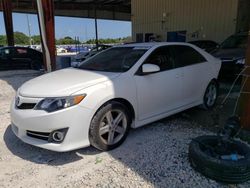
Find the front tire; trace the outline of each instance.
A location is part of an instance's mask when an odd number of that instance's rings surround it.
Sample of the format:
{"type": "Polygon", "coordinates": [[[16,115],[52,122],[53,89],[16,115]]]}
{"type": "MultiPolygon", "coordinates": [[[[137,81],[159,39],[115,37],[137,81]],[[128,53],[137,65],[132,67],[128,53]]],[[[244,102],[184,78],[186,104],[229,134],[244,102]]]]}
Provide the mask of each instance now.
{"type": "Polygon", "coordinates": [[[131,118],[127,109],[123,104],[113,101],[106,104],[100,108],[94,116],[91,122],[90,126],[90,130],[89,134],[90,144],[100,150],[106,151],[111,150],[117,147],[123,143],[126,138],[127,137],[131,122],[131,118]]]}
{"type": "Polygon", "coordinates": [[[216,104],[216,103],[218,96],[218,83],[214,80],[212,80],[209,84],[205,92],[203,99],[203,103],[202,107],[207,110],[212,109],[216,104]]]}

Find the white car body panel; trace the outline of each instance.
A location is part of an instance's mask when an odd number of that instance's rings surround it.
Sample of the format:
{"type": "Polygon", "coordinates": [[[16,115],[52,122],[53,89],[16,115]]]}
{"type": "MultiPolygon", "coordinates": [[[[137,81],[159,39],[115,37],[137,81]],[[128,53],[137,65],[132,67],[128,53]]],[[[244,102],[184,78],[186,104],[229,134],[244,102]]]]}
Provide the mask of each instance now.
{"type": "Polygon", "coordinates": [[[221,64],[221,62],[204,51],[190,44],[182,43],[148,43],[146,44],[130,44],[124,46],[133,46],[144,47],[149,49],[137,62],[131,69],[123,73],[115,73],[92,71],[88,71],[71,68],[58,71],[43,75],[27,82],[19,88],[17,95],[22,102],[32,102],[37,103],[43,99],[49,97],[61,97],[65,96],[86,94],[84,100],[78,105],[51,113],[40,110],[20,110],[16,108],[14,101],[11,107],[11,112],[12,130],[23,141],[30,144],[47,149],[61,152],[89,146],[89,128],[91,120],[99,108],[108,101],[115,99],[123,99],[130,103],[134,110],[135,116],[131,127],[136,128],[184,110],[198,105],[202,104],[205,91],[210,81],[217,78],[221,64]],[[193,65],[142,76],[136,74],[139,68],[150,54],[158,47],[168,45],[185,45],[190,46],[195,49],[209,61],[193,65]],[[25,131],[49,132],[68,127],[68,132],[63,143],[59,144],[51,143],[37,139],[28,137],[25,131]]]}
{"type": "Polygon", "coordinates": [[[114,73],[102,72],[102,73],[90,71],[85,71],[77,69],[69,68],[46,74],[41,76],[33,79],[27,82],[20,88],[19,92],[21,96],[32,97],[55,97],[68,96],[77,91],[105,81],[113,79],[121,74],[119,73],[114,73]]]}
{"type": "Polygon", "coordinates": [[[153,117],[157,115],[165,113],[174,109],[178,108],[182,105],[181,101],[182,89],[181,68],[176,69],[162,72],[162,74],[152,74],[145,76],[134,76],[135,80],[137,92],[138,110],[139,117],[138,117],[140,121],[153,117]],[[158,87],[160,83],[161,87],[158,87]],[[168,91],[171,90],[171,92],[168,91]]]}

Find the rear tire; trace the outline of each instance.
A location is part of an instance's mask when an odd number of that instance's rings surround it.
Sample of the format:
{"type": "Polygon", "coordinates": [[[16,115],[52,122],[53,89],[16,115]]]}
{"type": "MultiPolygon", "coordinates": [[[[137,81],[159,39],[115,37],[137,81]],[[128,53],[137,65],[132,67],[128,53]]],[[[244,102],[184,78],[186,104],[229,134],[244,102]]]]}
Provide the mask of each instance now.
{"type": "Polygon", "coordinates": [[[218,83],[214,80],[212,80],[209,84],[207,88],[206,89],[203,99],[203,106],[202,104],[203,109],[208,110],[213,108],[216,104],[216,103],[218,96],[218,83]]]}
{"type": "Polygon", "coordinates": [[[129,112],[126,107],[123,104],[113,101],[106,104],[99,109],[94,116],[91,122],[90,127],[89,136],[90,144],[100,150],[106,151],[111,150],[117,147],[123,143],[126,138],[128,134],[131,122],[131,117],[129,116],[129,112]]]}

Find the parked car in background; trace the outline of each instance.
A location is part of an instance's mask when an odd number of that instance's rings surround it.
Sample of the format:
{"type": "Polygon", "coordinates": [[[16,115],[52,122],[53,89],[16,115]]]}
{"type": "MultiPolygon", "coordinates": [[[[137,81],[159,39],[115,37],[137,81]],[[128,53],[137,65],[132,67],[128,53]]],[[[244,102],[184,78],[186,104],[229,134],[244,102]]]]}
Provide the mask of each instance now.
{"type": "Polygon", "coordinates": [[[91,145],[101,150],[109,150],[119,146],[125,139],[131,127],[136,128],[198,105],[202,105],[206,109],[212,108],[216,102],[218,91],[217,79],[221,63],[220,61],[199,48],[187,43],[143,43],[123,45],[110,48],[86,60],[77,68],[70,68],[49,73],[29,81],[19,88],[11,107],[11,115],[12,129],[16,136],[25,142],[39,147],[62,152],[84,147],[91,145]]]}
{"type": "Polygon", "coordinates": [[[75,58],[77,62],[81,62],[93,56],[102,51],[111,47],[113,46],[107,45],[98,45],[98,47],[95,47],[93,48],[89,51],[85,52],[81,52],[77,54],[75,58]]]}
{"type": "Polygon", "coordinates": [[[245,59],[247,46],[248,34],[247,32],[243,33],[240,33],[233,35],[228,38],[215,50],[211,52],[213,56],[214,56],[222,60],[222,67],[220,73],[220,77],[223,78],[235,78],[242,70],[245,64],[245,59]]]}
{"type": "Polygon", "coordinates": [[[24,47],[2,47],[4,48],[0,48],[0,70],[22,69],[30,69],[39,70],[43,68],[43,57],[42,53],[36,50],[30,48],[24,47]]]}
{"type": "Polygon", "coordinates": [[[83,53],[88,52],[92,49],[91,48],[90,46],[80,46],[70,45],[72,46],[67,46],[66,49],[68,52],[73,53],[78,52],[79,53],[83,53]]]}
{"type": "Polygon", "coordinates": [[[195,41],[191,41],[188,43],[195,45],[204,50],[208,52],[210,52],[216,49],[218,45],[219,44],[211,40],[197,40],[195,41]]]}
{"type": "Polygon", "coordinates": [[[57,47],[56,49],[57,53],[60,53],[58,54],[63,53],[67,53],[67,50],[65,48],[61,47],[57,47]]]}

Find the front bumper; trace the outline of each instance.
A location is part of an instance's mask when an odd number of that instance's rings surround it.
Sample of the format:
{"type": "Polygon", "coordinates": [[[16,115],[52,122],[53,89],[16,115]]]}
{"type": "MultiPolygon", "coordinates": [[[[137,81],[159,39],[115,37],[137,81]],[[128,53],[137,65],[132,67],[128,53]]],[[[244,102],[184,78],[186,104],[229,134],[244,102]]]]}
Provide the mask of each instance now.
{"type": "MultiPolygon", "coordinates": [[[[91,110],[78,105],[65,109],[50,113],[41,110],[25,109],[17,109],[13,101],[11,108],[11,114],[12,130],[16,136],[26,143],[39,147],[59,152],[63,152],[85,147],[90,145],[88,136],[89,132],[89,127],[92,117],[91,110]],[[63,129],[68,128],[67,133],[62,143],[51,143],[45,140],[32,137],[27,135],[27,131],[31,131],[45,133],[50,133],[55,130],[63,129]]],[[[31,97],[30,100],[34,100],[31,97]]]]}

